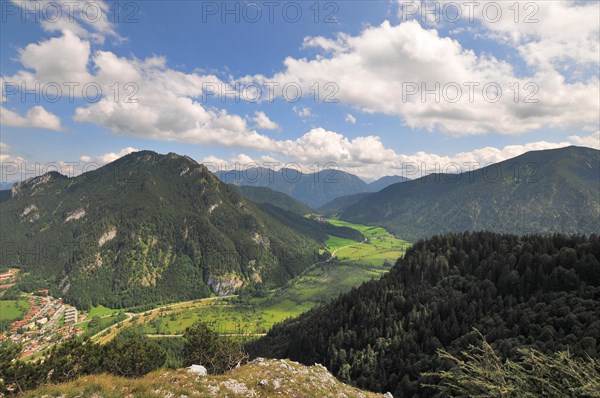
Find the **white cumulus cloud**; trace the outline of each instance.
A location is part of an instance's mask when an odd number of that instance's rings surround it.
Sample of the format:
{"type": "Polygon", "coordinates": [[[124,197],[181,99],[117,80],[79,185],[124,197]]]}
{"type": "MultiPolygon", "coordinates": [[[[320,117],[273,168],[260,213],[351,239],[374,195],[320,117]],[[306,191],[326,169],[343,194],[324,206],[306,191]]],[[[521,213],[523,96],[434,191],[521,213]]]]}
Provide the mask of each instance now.
{"type": "Polygon", "coordinates": [[[261,111],[257,111],[256,113],[255,111],[255,116],[252,120],[255,122],[256,126],[258,129],[269,130],[276,130],[280,128],[278,124],[269,119],[269,118],[265,113],[261,111]]]}
{"type": "Polygon", "coordinates": [[[61,121],[59,117],[48,111],[41,106],[37,105],[29,109],[24,116],[19,115],[18,113],[5,108],[6,107],[0,107],[0,124],[5,126],[27,128],[34,128],[47,129],[55,131],[62,131],[61,121]]]}

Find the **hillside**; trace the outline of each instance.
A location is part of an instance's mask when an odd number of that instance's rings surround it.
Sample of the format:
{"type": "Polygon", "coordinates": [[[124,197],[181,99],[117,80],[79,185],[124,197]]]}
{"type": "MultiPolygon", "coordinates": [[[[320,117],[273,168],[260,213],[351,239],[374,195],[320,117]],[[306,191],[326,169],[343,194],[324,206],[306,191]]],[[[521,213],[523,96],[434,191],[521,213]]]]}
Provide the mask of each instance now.
{"type": "Polygon", "coordinates": [[[295,214],[302,215],[312,213],[313,211],[310,207],[286,194],[274,190],[266,187],[261,187],[246,185],[248,186],[237,186],[238,190],[246,197],[255,203],[260,204],[269,204],[291,212],[295,214]]]}
{"type": "Polygon", "coordinates": [[[222,181],[239,186],[250,185],[250,186],[267,187],[273,190],[284,193],[306,204],[312,208],[316,208],[338,197],[355,193],[368,191],[368,185],[357,176],[338,170],[325,170],[315,173],[302,173],[296,170],[284,168],[276,171],[265,168],[252,168],[239,171],[235,170],[218,172],[216,174],[222,181]]]}
{"type": "Polygon", "coordinates": [[[410,179],[403,176],[392,175],[394,176],[385,176],[378,179],[368,184],[368,188],[369,192],[377,192],[393,184],[405,182],[410,181],[410,179]]]}
{"type": "Polygon", "coordinates": [[[427,377],[422,373],[448,369],[451,363],[439,359],[436,351],[443,348],[453,354],[467,349],[469,345],[481,343],[479,336],[472,328],[477,328],[502,358],[518,358],[518,349],[531,348],[550,354],[565,350],[578,357],[600,358],[600,312],[600,237],[566,236],[556,235],[552,237],[503,235],[490,233],[464,233],[438,236],[416,243],[390,272],[377,281],[368,282],[325,305],[276,326],[263,338],[251,344],[250,349],[255,355],[291,359],[307,364],[322,363],[342,381],[373,391],[391,391],[395,397],[433,396],[435,392],[423,387],[423,383],[435,384],[437,380],[427,377]]]}
{"type": "Polygon", "coordinates": [[[600,231],[600,151],[581,147],[568,147],[559,149],[529,152],[515,158],[478,170],[457,175],[430,175],[416,180],[392,185],[381,191],[349,205],[341,211],[340,218],[357,223],[381,225],[401,237],[412,241],[438,233],[486,230],[490,231],[522,234],[531,233],[592,233],[600,231]]]}
{"type": "Polygon", "coordinates": [[[273,218],[239,193],[236,189],[221,182],[204,167],[190,158],[174,154],[162,155],[146,151],[131,154],[93,171],[71,178],[53,172],[28,180],[13,187],[13,197],[0,205],[3,263],[21,265],[31,275],[20,285],[35,288],[50,285],[52,293],[82,308],[100,304],[115,307],[125,307],[154,302],[200,298],[212,293],[227,294],[244,285],[255,283],[279,285],[298,274],[313,262],[318,242],[273,218]]]}
{"type": "Polygon", "coordinates": [[[270,360],[258,359],[226,374],[217,376],[212,375],[202,376],[184,370],[174,371],[160,370],[138,379],[129,379],[105,375],[83,377],[73,382],[59,385],[43,387],[25,395],[25,397],[47,398],[59,396],[75,396],[83,398],[96,397],[127,398],[201,397],[258,397],[335,398],[339,397],[358,398],[370,398],[383,397],[383,395],[363,391],[337,381],[321,364],[308,367],[287,360],[270,360]]]}
{"type": "Polygon", "coordinates": [[[372,195],[374,193],[366,192],[364,193],[359,193],[351,195],[342,196],[337,198],[323,205],[317,209],[319,213],[330,216],[338,215],[347,208],[372,195]]]}

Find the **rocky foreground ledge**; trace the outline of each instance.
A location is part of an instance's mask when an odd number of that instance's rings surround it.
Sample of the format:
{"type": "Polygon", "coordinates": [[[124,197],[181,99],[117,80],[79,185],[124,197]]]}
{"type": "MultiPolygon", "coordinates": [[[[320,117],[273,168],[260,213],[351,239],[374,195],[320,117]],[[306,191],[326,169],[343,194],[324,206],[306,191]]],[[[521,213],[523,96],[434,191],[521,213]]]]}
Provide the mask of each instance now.
{"type": "Polygon", "coordinates": [[[308,367],[289,360],[276,360],[259,358],[224,375],[212,376],[204,376],[185,370],[171,371],[159,370],[139,379],[129,379],[105,375],[87,376],[66,384],[46,386],[25,395],[25,397],[48,398],[52,397],[71,398],[180,398],[203,397],[248,397],[325,398],[390,398],[391,394],[377,394],[363,391],[340,382],[324,367],[318,364],[308,367]]]}

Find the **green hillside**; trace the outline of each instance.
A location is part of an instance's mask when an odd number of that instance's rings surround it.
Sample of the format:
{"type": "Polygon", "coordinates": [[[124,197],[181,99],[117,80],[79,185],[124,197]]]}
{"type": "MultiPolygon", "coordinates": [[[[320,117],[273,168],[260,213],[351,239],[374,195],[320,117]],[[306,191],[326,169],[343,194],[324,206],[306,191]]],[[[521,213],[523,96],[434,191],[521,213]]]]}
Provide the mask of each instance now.
{"type": "Polygon", "coordinates": [[[529,233],[592,233],[600,231],[600,151],[581,147],[568,147],[559,149],[530,152],[515,158],[471,172],[455,175],[430,175],[417,180],[392,185],[383,190],[357,202],[350,202],[340,213],[341,218],[357,223],[380,225],[400,236],[412,241],[438,233],[482,230],[522,234],[529,233]]]}
{"type": "Polygon", "coordinates": [[[335,199],[323,205],[317,209],[322,214],[330,216],[337,215],[349,207],[374,194],[369,192],[367,192],[350,195],[342,196],[335,199]]]}
{"type": "Polygon", "coordinates": [[[256,203],[261,204],[266,203],[299,215],[304,215],[314,212],[310,207],[288,195],[285,194],[266,187],[249,186],[239,186],[237,187],[240,192],[249,199],[256,203]]]}
{"type": "Polygon", "coordinates": [[[223,183],[204,167],[189,158],[174,154],[160,155],[147,150],[129,155],[96,170],[70,179],[54,172],[25,181],[15,187],[13,197],[0,206],[2,241],[2,264],[19,265],[30,274],[20,286],[49,285],[53,294],[83,308],[101,304],[112,307],[125,307],[156,302],[199,298],[213,293],[226,294],[248,284],[280,285],[301,272],[313,262],[319,244],[315,240],[282,223],[245,198],[234,188],[223,183]]]}
{"type": "MultiPolygon", "coordinates": [[[[373,391],[391,391],[395,397],[434,397],[436,391],[426,388],[424,384],[437,384],[439,380],[424,373],[448,370],[453,363],[439,358],[438,350],[443,349],[453,355],[468,349],[470,344],[481,345],[481,333],[494,349],[502,362],[508,358],[518,362],[523,349],[532,349],[548,354],[567,351],[578,358],[598,358],[600,354],[600,265],[600,239],[596,234],[589,237],[556,235],[551,237],[532,235],[522,237],[489,233],[464,233],[438,236],[416,243],[382,280],[368,282],[328,303],[274,327],[264,338],[249,345],[254,355],[281,358],[289,358],[307,364],[322,363],[342,381],[373,391]]],[[[491,386],[501,382],[489,379],[491,386]]],[[[582,375],[583,380],[589,380],[589,376],[582,375]]],[[[581,397],[590,395],[563,395],[581,397]]]]}

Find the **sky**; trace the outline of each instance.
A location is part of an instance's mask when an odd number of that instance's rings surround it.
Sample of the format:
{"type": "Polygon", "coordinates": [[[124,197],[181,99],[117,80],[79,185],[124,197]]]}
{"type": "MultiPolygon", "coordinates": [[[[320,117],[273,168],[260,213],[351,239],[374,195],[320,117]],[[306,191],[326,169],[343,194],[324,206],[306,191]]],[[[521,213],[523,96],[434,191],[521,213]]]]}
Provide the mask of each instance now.
{"type": "Polygon", "coordinates": [[[68,176],[95,168],[136,150],[174,152],[191,157],[214,170],[257,166],[299,168],[304,171],[337,167],[369,180],[413,170],[457,172],[513,157],[527,151],[577,145],[600,148],[600,3],[596,1],[323,1],[64,1],[2,0],[0,76],[2,86],[0,112],[1,182],[19,180],[54,169],[68,176]]]}

